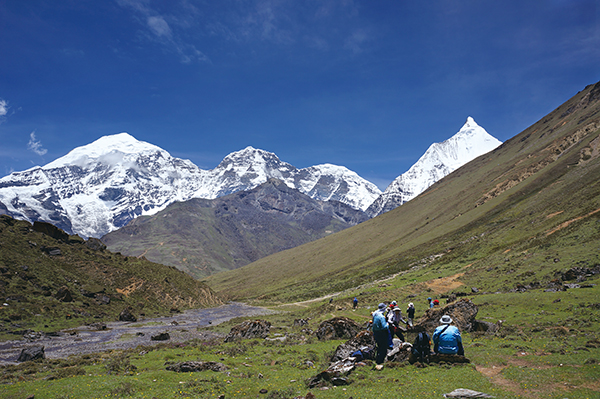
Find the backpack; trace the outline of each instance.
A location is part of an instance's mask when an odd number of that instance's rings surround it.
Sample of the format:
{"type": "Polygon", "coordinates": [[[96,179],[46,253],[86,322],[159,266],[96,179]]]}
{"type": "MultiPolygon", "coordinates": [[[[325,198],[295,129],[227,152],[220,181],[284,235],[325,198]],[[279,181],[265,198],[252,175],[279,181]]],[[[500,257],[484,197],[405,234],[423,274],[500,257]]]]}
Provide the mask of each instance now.
{"type": "Polygon", "coordinates": [[[429,356],[430,352],[430,338],[428,334],[424,331],[418,334],[414,342],[412,349],[412,353],[416,356],[429,356]]]}

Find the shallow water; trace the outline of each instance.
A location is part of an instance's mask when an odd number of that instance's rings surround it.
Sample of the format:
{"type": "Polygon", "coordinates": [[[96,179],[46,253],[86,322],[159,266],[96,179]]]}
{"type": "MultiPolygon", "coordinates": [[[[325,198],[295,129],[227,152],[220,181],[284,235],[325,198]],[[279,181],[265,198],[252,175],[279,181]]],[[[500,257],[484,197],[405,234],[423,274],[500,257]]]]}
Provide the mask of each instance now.
{"type": "Polygon", "coordinates": [[[56,336],[49,336],[45,335],[38,339],[33,340],[25,339],[0,342],[0,365],[12,364],[16,363],[22,349],[40,344],[44,346],[46,358],[62,358],[75,354],[83,354],[100,352],[115,349],[123,349],[134,348],[140,345],[153,345],[166,342],[181,342],[196,338],[206,340],[220,336],[216,333],[202,329],[209,325],[215,325],[237,317],[252,317],[272,313],[266,308],[254,307],[239,303],[231,303],[214,308],[195,309],[165,317],[146,319],[135,322],[106,322],[106,330],[94,330],[88,326],[84,326],[59,332],[56,336]],[[152,341],[151,336],[164,332],[168,332],[171,338],[167,341],[152,341]]]}

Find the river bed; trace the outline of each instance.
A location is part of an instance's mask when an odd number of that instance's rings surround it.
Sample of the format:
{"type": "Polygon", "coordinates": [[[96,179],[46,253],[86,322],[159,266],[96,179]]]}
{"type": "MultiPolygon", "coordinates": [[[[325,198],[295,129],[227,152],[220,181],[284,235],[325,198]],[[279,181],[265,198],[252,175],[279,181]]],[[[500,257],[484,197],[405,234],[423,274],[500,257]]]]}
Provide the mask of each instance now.
{"type": "Polygon", "coordinates": [[[219,337],[217,333],[205,330],[208,325],[215,325],[239,317],[253,317],[273,313],[268,309],[250,306],[240,303],[231,303],[215,308],[193,309],[166,317],[144,319],[136,322],[106,322],[106,329],[98,330],[88,326],[84,326],[59,332],[58,334],[42,335],[37,339],[25,339],[0,342],[0,365],[15,364],[22,349],[37,345],[43,345],[46,358],[64,358],[70,355],[94,353],[117,349],[125,349],[134,348],[140,345],[153,345],[163,342],[179,343],[195,338],[203,340],[219,337]],[[166,341],[152,341],[150,337],[164,332],[169,333],[170,339],[166,341]]]}

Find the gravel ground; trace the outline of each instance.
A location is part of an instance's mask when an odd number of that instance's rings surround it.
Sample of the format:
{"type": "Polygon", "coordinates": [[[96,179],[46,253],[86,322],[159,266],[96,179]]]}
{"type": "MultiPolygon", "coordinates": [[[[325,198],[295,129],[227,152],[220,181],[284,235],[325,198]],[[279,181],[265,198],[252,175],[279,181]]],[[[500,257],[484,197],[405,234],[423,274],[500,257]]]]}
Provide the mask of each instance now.
{"type": "Polygon", "coordinates": [[[60,332],[54,335],[35,334],[20,340],[5,341],[0,343],[0,365],[15,364],[23,348],[39,345],[44,345],[46,358],[64,358],[74,354],[81,354],[94,353],[116,349],[127,349],[134,348],[140,345],[153,345],[166,341],[152,341],[151,336],[166,332],[171,336],[168,342],[183,342],[194,338],[208,340],[221,335],[202,328],[211,325],[215,325],[237,317],[252,317],[272,313],[268,309],[250,306],[239,303],[231,303],[216,308],[196,309],[166,317],[146,319],[135,322],[112,322],[106,323],[106,329],[98,330],[89,326],[82,326],[78,328],[60,332]]]}

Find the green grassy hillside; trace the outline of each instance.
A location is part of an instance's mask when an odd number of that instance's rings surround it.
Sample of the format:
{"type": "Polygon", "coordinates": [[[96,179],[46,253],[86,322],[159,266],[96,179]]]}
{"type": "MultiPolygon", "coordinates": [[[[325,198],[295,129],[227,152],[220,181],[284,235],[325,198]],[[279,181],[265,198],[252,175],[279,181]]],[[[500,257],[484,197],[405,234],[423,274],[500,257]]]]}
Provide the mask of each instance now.
{"type": "Polygon", "coordinates": [[[93,322],[116,320],[123,309],[130,306],[134,315],[141,316],[167,315],[172,308],[182,309],[213,306],[222,303],[207,286],[175,268],[157,264],[141,259],[127,257],[107,251],[98,240],[85,241],[77,236],[71,236],[48,224],[37,224],[33,226],[28,222],[15,220],[5,215],[0,215],[0,297],[4,305],[0,309],[0,336],[4,338],[21,334],[28,329],[46,332],[93,322]]]}
{"type": "Polygon", "coordinates": [[[230,298],[252,298],[276,302],[311,298],[344,290],[414,268],[424,267],[431,273],[430,278],[461,273],[457,281],[465,287],[475,285],[486,291],[509,291],[519,284],[548,284],[559,271],[575,266],[593,266],[598,264],[598,240],[600,236],[600,186],[598,182],[600,175],[600,83],[589,86],[535,124],[493,151],[476,159],[435,184],[417,198],[392,211],[354,227],[314,242],[269,256],[240,269],[217,274],[206,280],[216,291],[230,298]]]}

